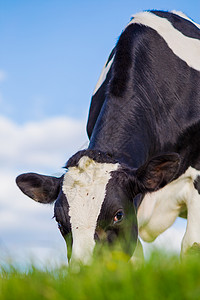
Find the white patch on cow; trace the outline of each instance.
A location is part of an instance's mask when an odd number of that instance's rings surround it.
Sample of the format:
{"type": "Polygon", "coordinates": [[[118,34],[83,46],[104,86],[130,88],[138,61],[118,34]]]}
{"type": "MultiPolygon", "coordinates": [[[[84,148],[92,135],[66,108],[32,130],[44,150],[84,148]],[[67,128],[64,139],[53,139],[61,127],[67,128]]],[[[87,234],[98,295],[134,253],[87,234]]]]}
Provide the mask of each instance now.
{"type": "Polygon", "coordinates": [[[152,13],[148,12],[143,12],[137,14],[133,16],[133,19],[129,22],[128,26],[135,23],[144,25],[156,30],[159,35],[165,40],[171,50],[180,58],[184,61],[191,67],[200,72],[200,40],[193,38],[188,37],[183,34],[175,28],[172,25],[167,19],[158,16],[152,13]]]}
{"type": "Polygon", "coordinates": [[[195,243],[200,243],[200,196],[194,186],[195,179],[200,175],[200,171],[193,168],[189,167],[185,173],[177,179],[158,191],[146,195],[143,200],[138,210],[137,216],[138,218],[139,235],[144,241],[149,242],[153,241],[157,236],[163,232],[173,224],[175,220],[184,209],[187,209],[187,228],[182,243],[182,255],[195,243]]]}
{"type": "Polygon", "coordinates": [[[115,55],[114,55],[111,60],[110,60],[108,64],[107,65],[107,61],[103,68],[101,74],[97,83],[94,90],[93,95],[96,93],[103,83],[105,81],[107,74],[109,71],[113,62],[115,55]]]}
{"type": "Polygon", "coordinates": [[[102,163],[98,163],[86,156],[83,156],[76,167],[70,167],[67,173],[65,174],[62,188],[65,195],[66,195],[69,206],[69,213],[73,239],[72,254],[72,260],[79,260],[86,264],[90,258],[95,245],[94,237],[97,221],[106,193],[106,186],[111,176],[111,172],[118,169],[119,164],[102,163]]]}

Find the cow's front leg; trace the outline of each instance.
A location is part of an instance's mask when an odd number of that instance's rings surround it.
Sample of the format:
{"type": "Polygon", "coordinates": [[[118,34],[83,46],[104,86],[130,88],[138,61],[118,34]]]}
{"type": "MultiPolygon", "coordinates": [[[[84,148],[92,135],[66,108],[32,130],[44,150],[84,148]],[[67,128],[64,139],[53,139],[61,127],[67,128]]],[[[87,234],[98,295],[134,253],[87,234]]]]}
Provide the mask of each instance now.
{"type": "Polygon", "coordinates": [[[190,193],[188,193],[187,206],[188,215],[187,216],[187,226],[185,234],[183,238],[182,243],[181,256],[183,257],[187,255],[199,254],[200,256],[200,195],[197,189],[192,186],[194,182],[191,182],[190,193]]]}

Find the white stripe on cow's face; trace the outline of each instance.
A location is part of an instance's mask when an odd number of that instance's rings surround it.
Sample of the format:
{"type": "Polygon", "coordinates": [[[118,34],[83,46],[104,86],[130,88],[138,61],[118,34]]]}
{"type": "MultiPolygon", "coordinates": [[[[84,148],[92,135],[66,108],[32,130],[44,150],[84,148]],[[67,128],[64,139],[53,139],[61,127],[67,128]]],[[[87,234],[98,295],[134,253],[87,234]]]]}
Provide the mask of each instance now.
{"type": "Polygon", "coordinates": [[[93,94],[94,95],[98,90],[105,80],[108,72],[109,72],[111,66],[113,62],[115,56],[115,54],[111,60],[110,60],[108,64],[107,65],[107,61],[103,68],[98,81],[95,87],[93,94]]]}
{"type": "Polygon", "coordinates": [[[136,23],[144,25],[156,30],[159,35],[165,40],[171,50],[180,58],[184,61],[191,67],[200,72],[200,40],[193,38],[188,37],[183,34],[172,26],[172,24],[166,19],[149,12],[143,12],[137,14],[133,16],[133,18],[128,25],[136,23]]]}
{"type": "Polygon", "coordinates": [[[94,237],[97,221],[106,193],[106,186],[111,176],[111,172],[118,169],[119,164],[98,163],[86,156],[82,156],[77,167],[69,167],[69,171],[65,174],[62,188],[64,193],[66,196],[69,206],[69,213],[73,239],[72,254],[72,259],[80,260],[84,263],[87,263],[92,253],[95,244],[94,237]]]}

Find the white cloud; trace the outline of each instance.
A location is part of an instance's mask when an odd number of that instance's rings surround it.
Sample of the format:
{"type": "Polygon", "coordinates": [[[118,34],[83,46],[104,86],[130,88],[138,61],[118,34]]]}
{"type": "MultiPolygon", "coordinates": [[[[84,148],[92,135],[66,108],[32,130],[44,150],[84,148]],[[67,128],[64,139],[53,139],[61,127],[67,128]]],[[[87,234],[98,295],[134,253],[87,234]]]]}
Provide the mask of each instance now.
{"type": "Polygon", "coordinates": [[[53,118],[38,122],[31,122],[21,126],[18,125],[4,117],[0,117],[0,139],[1,143],[0,150],[0,164],[2,168],[22,169],[43,171],[44,170],[56,170],[64,165],[67,159],[73,154],[80,149],[83,144],[87,143],[87,139],[85,131],[85,122],[68,118],[62,117],[53,118]]]}

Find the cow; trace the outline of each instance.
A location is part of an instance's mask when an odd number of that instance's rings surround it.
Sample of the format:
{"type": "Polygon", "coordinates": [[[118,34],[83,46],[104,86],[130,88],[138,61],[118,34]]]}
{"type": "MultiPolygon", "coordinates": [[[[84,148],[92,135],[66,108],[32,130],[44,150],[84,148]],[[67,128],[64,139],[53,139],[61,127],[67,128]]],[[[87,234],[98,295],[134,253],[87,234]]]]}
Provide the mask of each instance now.
{"type": "Polygon", "coordinates": [[[187,217],[187,228],[182,243],[181,255],[186,255],[190,249],[198,249],[200,245],[200,106],[200,26],[180,12],[168,12],[152,10],[139,13],[133,16],[120,36],[103,69],[92,96],[87,126],[87,131],[90,141],[87,149],[79,151],[69,159],[65,166],[66,172],[60,177],[47,176],[34,173],[26,173],[18,176],[16,181],[21,191],[34,200],[43,204],[54,203],[54,215],[61,233],[66,241],[69,260],[88,263],[97,244],[113,245],[119,243],[122,250],[131,258],[139,245],[138,235],[144,240],[150,242],[172,225],[178,216],[187,217]]]}

